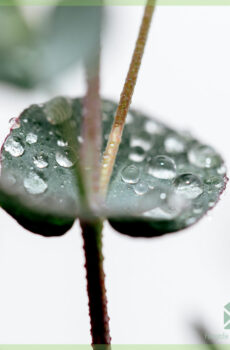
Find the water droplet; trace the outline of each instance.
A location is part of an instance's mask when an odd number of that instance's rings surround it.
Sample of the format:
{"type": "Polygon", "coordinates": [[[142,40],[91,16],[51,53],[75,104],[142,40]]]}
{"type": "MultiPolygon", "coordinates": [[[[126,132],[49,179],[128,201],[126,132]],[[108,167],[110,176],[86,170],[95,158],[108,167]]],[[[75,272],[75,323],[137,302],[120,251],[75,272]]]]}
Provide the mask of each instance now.
{"type": "Polygon", "coordinates": [[[183,174],[177,177],[174,182],[175,188],[175,192],[178,194],[182,195],[187,198],[192,199],[196,198],[203,193],[203,186],[201,181],[199,177],[195,175],[188,173],[187,174],[183,174]]]}
{"type": "Polygon", "coordinates": [[[153,176],[157,178],[164,179],[171,179],[175,177],[176,175],[176,166],[174,161],[170,158],[166,156],[160,155],[152,158],[150,158],[149,163],[148,173],[153,176]]]}
{"type": "Polygon", "coordinates": [[[165,149],[168,153],[180,153],[184,152],[185,148],[185,144],[183,140],[183,139],[176,135],[172,135],[167,137],[164,143],[165,149]]]}
{"type": "Polygon", "coordinates": [[[221,177],[213,176],[210,177],[206,179],[205,180],[205,184],[206,184],[211,188],[209,189],[213,189],[213,187],[220,188],[222,187],[223,181],[221,177]]]}
{"type": "Polygon", "coordinates": [[[160,199],[165,200],[167,196],[167,194],[163,192],[163,193],[160,194],[160,199]]]}
{"type": "Polygon", "coordinates": [[[227,171],[226,167],[224,166],[226,165],[222,165],[217,169],[217,173],[220,175],[225,175],[227,171]]]}
{"type": "Polygon", "coordinates": [[[146,151],[147,151],[152,147],[152,143],[151,139],[148,135],[147,133],[142,133],[142,134],[131,138],[130,145],[132,147],[140,147],[146,151]]]}
{"type": "Polygon", "coordinates": [[[83,139],[82,136],[78,136],[77,138],[79,143],[83,143],[83,139]]]}
{"type": "Polygon", "coordinates": [[[126,167],[122,170],[121,176],[123,181],[127,183],[134,184],[138,182],[140,178],[140,172],[139,168],[134,165],[130,165],[126,167]]]}
{"type": "Polygon", "coordinates": [[[143,181],[139,181],[134,187],[134,190],[137,195],[143,195],[147,193],[149,189],[148,185],[147,183],[143,181]]]}
{"type": "Polygon", "coordinates": [[[56,153],[56,160],[59,165],[66,168],[72,167],[76,161],[74,155],[74,153],[69,147],[57,152],[56,153]]]}
{"type": "Polygon", "coordinates": [[[145,125],[145,129],[148,133],[153,134],[157,134],[162,133],[164,129],[163,128],[161,125],[154,121],[147,121],[145,125]]]}
{"type": "Polygon", "coordinates": [[[129,158],[131,161],[138,162],[142,162],[144,160],[145,156],[145,152],[143,148],[138,146],[135,147],[130,150],[129,158]]]}
{"type": "Polygon", "coordinates": [[[48,187],[46,183],[39,175],[34,172],[30,172],[28,176],[24,180],[24,186],[27,192],[28,192],[31,194],[40,194],[45,192],[48,187]]]}
{"type": "Polygon", "coordinates": [[[17,140],[10,136],[9,136],[6,141],[4,145],[4,147],[5,151],[9,152],[12,156],[17,157],[21,156],[24,152],[24,148],[21,143],[17,140]]]}
{"type": "Polygon", "coordinates": [[[41,153],[37,154],[37,155],[33,157],[33,161],[34,163],[37,167],[43,169],[41,168],[46,168],[48,165],[48,158],[44,153],[41,153]]]}
{"type": "Polygon", "coordinates": [[[28,133],[26,137],[26,141],[28,144],[32,144],[36,143],[38,138],[36,134],[32,133],[28,133]]]}
{"type": "Polygon", "coordinates": [[[20,123],[19,118],[12,118],[9,120],[9,124],[10,128],[15,129],[20,128],[20,123]]]}
{"type": "Polygon", "coordinates": [[[46,115],[47,120],[52,124],[55,125],[60,124],[71,118],[72,114],[72,106],[71,101],[63,97],[56,97],[45,104],[44,111],[46,115]]]}
{"type": "Polygon", "coordinates": [[[221,166],[222,160],[220,156],[220,155],[216,153],[214,149],[208,146],[204,145],[196,145],[192,148],[191,148],[188,154],[188,158],[191,163],[196,166],[202,168],[212,168],[221,166]]]}
{"type": "Polygon", "coordinates": [[[65,147],[68,146],[68,142],[61,139],[59,140],[57,140],[57,145],[61,147],[65,147]]]}
{"type": "Polygon", "coordinates": [[[133,117],[131,113],[129,111],[128,114],[127,113],[125,124],[129,124],[133,122],[133,117]]]}

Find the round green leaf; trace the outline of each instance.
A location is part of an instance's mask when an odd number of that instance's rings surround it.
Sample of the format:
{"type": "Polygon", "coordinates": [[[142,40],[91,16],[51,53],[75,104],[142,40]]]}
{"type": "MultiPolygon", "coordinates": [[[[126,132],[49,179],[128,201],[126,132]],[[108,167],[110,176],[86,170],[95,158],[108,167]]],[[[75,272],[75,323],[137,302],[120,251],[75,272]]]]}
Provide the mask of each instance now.
{"type": "MultiPolygon", "coordinates": [[[[211,147],[202,144],[189,134],[177,132],[161,123],[134,110],[130,110],[112,176],[105,207],[98,209],[102,216],[107,217],[111,225],[119,232],[133,236],[151,237],[179,230],[194,224],[211,208],[215,205],[224,189],[227,181],[222,157],[211,147]]],[[[24,111],[14,125],[2,148],[2,165],[0,195],[0,205],[25,227],[33,232],[48,236],[62,234],[70,228],[76,218],[86,215],[80,199],[77,173],[79,166],[79,146],[83,141],[80,135],[82,116],[82,100],[58,97],[42,105],[34,105],[24,111]]],[[[105,148],[117,105],[110,101],[102,100],[103,136],[103,149],[105,148]]]]}

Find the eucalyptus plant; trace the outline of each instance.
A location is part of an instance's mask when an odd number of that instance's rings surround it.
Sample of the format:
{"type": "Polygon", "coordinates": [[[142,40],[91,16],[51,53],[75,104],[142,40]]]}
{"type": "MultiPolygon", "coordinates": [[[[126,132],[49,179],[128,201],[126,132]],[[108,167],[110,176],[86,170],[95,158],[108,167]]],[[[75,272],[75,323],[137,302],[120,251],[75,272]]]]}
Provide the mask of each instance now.
{"type": "Polygon", "coordinates": [[[193,225],[216,204],[227,183],[226,171],[222,157],[210,146],[204,144],[189,134],[179,132],[157,120],[138,111],[129,108],[134,90],[156,2],[148,0],[146,6],[130,65],[119,102],[100,99],[100,67],[102,7],[64,7],[62,2],[50,14],[46,26],[42,25],[44,32],[38,28],[28,28],[17,7],[5,7],[0,10],[0,16],[12,20],[0,25],[16,26],[17,36],[9,37],[5,42],[0,36],[0,79],[26,87],[30,87],[49,81],[58,72],[79,60],[84,62],[87,91],[83,98],[71,98],[64,96],[59,96],[42,104],[30,106],[17,118],[12,121],[10,133],[4,142],[1,153],[0,205],[24,227],[31,232],[48,237],[62,235],[68,231],[76,220],[80,221],[84,243],[86,275],[91,323],[92,345],[102,344],[109,349],[111,341],[103,265],[102,244],[103,223],[106,219],[117,232],[134,237],[154,237],[175,232],[193,225]],[[71,33],[79,44],[75,46],[67,40],[71,33]],[[16,60],[17,55],[24,55],[25,60],[16,60]],[[91,23],[90,30],[86,30],[86,23],[91,23]]]}

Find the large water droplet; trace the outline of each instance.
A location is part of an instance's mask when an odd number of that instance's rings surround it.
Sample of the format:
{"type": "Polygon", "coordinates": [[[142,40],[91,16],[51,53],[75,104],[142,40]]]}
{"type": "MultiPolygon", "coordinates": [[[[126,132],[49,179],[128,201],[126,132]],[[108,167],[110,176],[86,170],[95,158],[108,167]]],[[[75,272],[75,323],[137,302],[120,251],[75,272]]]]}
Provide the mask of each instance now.
{"type": "Polygon", "coordinates": [[[139,168],[134,165],[130,165],[126,167],[122,170],[121,176],[123,181],[127,183],[134,184],[138,182],[140,178],[140,172],[139,168]]]}
{"type": "Polygon", "coordinates": [[[52,124],[55,125],[60,124],[67,120],[71,118],[72,114],[72,106],[71,101],[63,97],[56,97],[45,104],[44,111],[46,115],[47,120],[52,124]]]}
{"type": "Polygon", "coordinates": [[[73,151],[69,148],[66,148],[60,151],[56,152],[56,160],[59,165],[66,168],[72,167],[76,161],[73,151]]]}
{"type": "Polygon", "coordinates": [[[21,143],[17,140],[10,136],[9,136],[6,141],[4,145],[4,147],[5,151],[9,152],[12,156],[17,157],[21,156],[24,152],[24,148],[21,143]]]}
{"type": "Polygon", "coordinates": [[[160,156],[156,156],[150,159],[149,164],[148,173],[153,176],[157,178],[164,179],[171,179],[175,177],[176,175],[176,167],[175,163],[172,159],[168,157],[163,155],[158,155],[160,156]]]}
{"type": "Polygon", "coordinates": [[[27,192],[28,192],[31,194],[40,194],[45,192],[48,187],[46,183],[39,175],[34,172],[30,172],[28,176],[24,180],[24,186],[27,192]]]}
{"type": "Polygon", "coordinates": [[[15,129],[20,128],[20,123],[19,118],[11,118],[9,121],[9,125],[11,129],[15,129]]]}
{"type": "Polygon", "coordinates": [[[134,190],[137,195],[143,195],[147,193],[149,189],[148,185],[147,183],[143,181],[139,181],[134,187],[134,190]]]}
{"type": "Polygon", "coordinates": [[[175,192],[178,194],[182,195],[187,198],[192,199],[196,198],[203,193],[203,186],[201,181],[199,177],[195,175],[188,173],[187,174],[183,174],[177,177],[174,182],[175,188],[175,192]]]}
{"type": "Polygon", "coordinates": [[[26,137],[26,141],[28,144],[32,144],[36,143],[38,138],[36,134],[32,133],[28,133],[26,137]]]}
{"type": "Polygon", "coordinates": [[[138,146],[135,147],[130,150],[129,158],[131,161],[138,162],[142,162],[144,160],[145,156],[145,152],[143,148],[138,146]]]}
{"type": "Polygon", "coordinates": [[[184,152],[185,148],[185,142],[179,137],[175,135],[171,135],[167,137],[164,143],[165,148],[168,153],[180,153],[184,152]]]}
{"type": "Polygon", "coordinates": [[[41,153],[37,154],[37,155],[33,157],[33,161],[34,163],[37,167],[43,169],[41,168],[46,168],[48,165],[48,158],[44,153],[41,153]]]}
{"type": "Polygon", "coordinates": [[[213,148],[205,145],[196,145],[192,148],[191,148],[188,154],[188,158],[191,163],[196,166],[202,168],[212,168],[221,166],[222,160],[219,154],[217,154],[213,148]]]}

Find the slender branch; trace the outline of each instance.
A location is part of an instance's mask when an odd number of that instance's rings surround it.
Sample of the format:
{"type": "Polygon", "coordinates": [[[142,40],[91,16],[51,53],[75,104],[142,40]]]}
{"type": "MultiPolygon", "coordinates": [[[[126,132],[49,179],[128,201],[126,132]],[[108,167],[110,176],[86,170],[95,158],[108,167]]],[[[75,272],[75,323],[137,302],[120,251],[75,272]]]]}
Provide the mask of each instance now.
{"type": "Polygon", "coordinates": [[[105,275],[103,269],[102,239],[102,231],[103,225],[102,220],[96,219],[90,222],[81,221],[82,232],[84,243],[85,259],[86,263],[85,263],[87,278],[87,287],[89,299],[89,311],[91,326],[92,344],[94,349],[100,349],[96,345],[101,344],[100,350],[109,350],[111,341],[109,329],[109,319],[107,311],[107,302],[105,284],[105,275]]]}
{"type": "Polygon", "coordinates": [[[108,141],[106,149],[103,156],[101,169],[100,182],[100,192],[104,198],[106,196],[107,190],[117,154],[121,140],[126,118],[129,108],[133,94],[144,50],[155,6],[155,0],[148,0],[144,13],[138,37],[133,55],[122,93],[121,94],[120,101],[116,113],[114,121],[108,141]]]}

